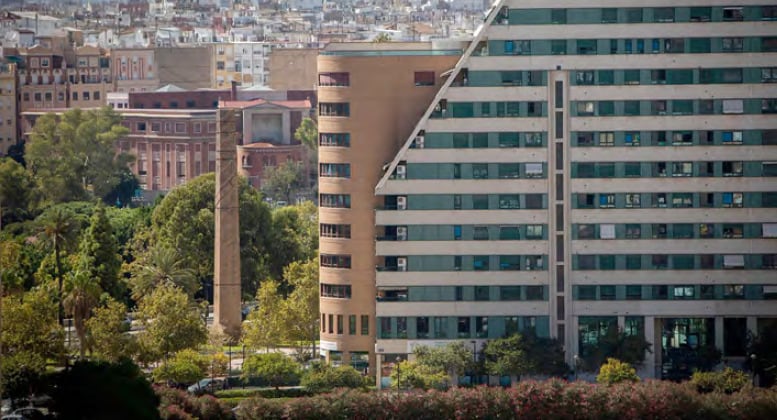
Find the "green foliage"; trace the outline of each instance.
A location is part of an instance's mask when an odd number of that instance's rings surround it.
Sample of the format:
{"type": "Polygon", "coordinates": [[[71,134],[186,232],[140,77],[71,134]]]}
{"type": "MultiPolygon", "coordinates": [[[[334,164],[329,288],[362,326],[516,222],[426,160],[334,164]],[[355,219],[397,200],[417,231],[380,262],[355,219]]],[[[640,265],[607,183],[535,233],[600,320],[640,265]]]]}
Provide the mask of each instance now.
{"type": "Polygon", "coordinates": [[[285,327],[286,326],[284,320],[286,313],[282,310],[283,300],[278,291],[278,283],[273,280],[265,280],[261,285],[256,297],[258,306],[250,312],[242,328],[242,341],[246,346],[256,349],[266,349],[275,348],[284,339],[285,327]]]}
{"type": "Polygon", "coordinates": [[[275,201],[285,201],[288,203],[293,203],[297,195],[305,185],[306,175],[305,177],[304,165],[299,162],[289,160],[276,166],[265,169],[264,178],[261,184],[261,189],[264,194],[275,201]]]}
{"type": "Polygon", "coordinates": [[[121,261],[118,251],[118,245],[113,234],[113,228],[106,215],[105,208],[101,205],[97,205],[92,215],[90,226],[82,235],[79,250],[79,267],[89,277],[97,280],[101,289],[118,300],[123,297],[125,286],[119,280],[119,273],[121,266],[121,261]]]}
{"type": "Polygon", "coordinates": [[[0,368],[2,372],[2,388],[11,395],[17,397],[26,395],[30,388],[45,371],[47,360],[52,359],[59,359],[64,352],[63,341],[63,332],[57,324],[57,307],[50,295],[39,289],[27,293],[22,300],[16,296],[0,297],[2,304],[0,311],[1,326],[0,333],[0,342],[3,354],[0,360],[0,368]]]}
{"type": "MultiPolygon", "coordinates": [[[[151,237],[147,246],[164,246],[177,250],[183,259],[183,267],[193,270],[199,280],[210,279],[213,273],[215,220],[214,216],[215,192],[215,175],[211,173],[200,176],[173,190],[163,198],[153,211],[151,229],[151,237]]],[[[241,178],[239,187],[240,249],[242,286],[245,293],[255,294],[258,287],[258,280],[267,276],[265,261],[271,245],[272,225],[270,211],[258,192],[248,185],[245,179],[241,178]]],[[[279,278],[281,273],[269,273],[275,278],[279,278]]]]}
{"type": "Polygon", "coordinates": [[[125,359],[117,363],[79,361],[68,370],[55,374],[53,380],[54,385],[50,391],[53,401],[52,410],[57,413],[59,418],[78,419],[159,419],[158,409],[159,399],[140,369],[130,361],[125,359]]]}
{"type": "Polygon", "coordinates": [[[100,295],[102,291],[98,283],[96,278],[91,277],[87,272],[77,270],[69,274],[65,287],[64,304],[66,312],[73,317],[75,330],[79,340],[79,351],[81,358],[84,358],[86,350],[88,346],[86,332],[86,322],[91,316],[92,309],[98,304],[100,295]]]}
{"type": "Polygon", "coordinates": [[[130,325],[125,322],[127,309],[125,305],[114,299],[108,298],[101,307],[95,309],[92,317],[86,321],[86,328],[91,339],[92,357],[110,362],[116,362],[123,358],[128,358],[135,354],[137,345],[134,336],[125,333],[129,330],[130,325]]]}
{"type": "Polygon", "coordinates": [[[538,337],[534,334],[530,333],[525,335],[517,334],[508,337],[487,342],[484,351],[486,362],[486,368],[489,373],[495,375],[504,375],[519,376],[527,374],[561,375],[567,372],[568,368],[564,360],[564,353],[562,345],[559,340],[538,337]]]}
{"type": "Polygon", "coordinates": [[[759,326],[758,335],[749,334],[748,339],[747,354],[752,355],[756,355],[756,359],[750,357],[747,362],[748,366],[759,378],[758,382],[760,386],[767,387],[773,386],[777,377],[777,360],[777,324],[774,320],[771,325],[768,324],[759,326]]]}
{"type": "Polygon", "coordinates": [[[401,361],[395,366],[390,375],[392,387],[396,387],[399,382],[399,388],[404,389],[410,389],[415,388],[427,390],[428,389],[441,389],[446,387],[450,380],[447,374],[443,371],[417,362],[401,361]]]}
{"type": "Polygon", "coordinates": [[[302,120],[294,135],[295,139],[299,141],[309,149],[313,151],[317,150],[318,144],[318,130],[314,121],[308,117],[302,118],[302,120]]]}
{"type": "Polygon", "coordinates": [[[632,335],[614,326],[609,328],[606,334],[600,337],[598,343],[593,345],[586,345],[583,349],[583,354],[585,354],[583,368],[593,371],[603,364],[609,358],[614,358],[625,362],[632,365],[640,365],[645,359],[646,352],[650,352],[650,344],[642,334],[632,335]]]}
{"type": "MultiPolygon", "coordinates": [[[[288,265],[284,271],[284,277],[293,290],[283,302],[282,311],[285,326],[283,336],[287,340],[303,343],[310,343],[312,347],[311,355],[315,355],[315,343],[319,335],[319,265],[317,259],[311,259],[305,262],[295,261],[288,265]]],[[[303,352],[300,347],[298,353],[303,352]]]]}
{"type": "Polygon", "coordinates": [[[0,226],[10,223],[24,220],[29,214],[29,203],[33,190],[33,181],[23,166],[10,158],[5,157],[0,159],[0,226]]]}
{"type": "Polygon", "coordinates": [[[473,366],[474,359],[472,351],[461,341],[457,341],[448,344],[443,347],[439,347],[419,346],[415,347],[414,352],[416,359],[418,365],[429,368],[433,372],[440,372],[449,376],[452,378],[461,375],[464,371],[473,366]]]}
{"type": "Polygon", "coordinates": [[[145,329],[137,336],[140,346],[145,355],[146,360],[156,361],[168,355],[184,349],[195,348],[205,342],[207,338],[207,333],[205,323],[201,316],[201,311],[180,288],[169,284],[162,284],[140,301],[138,313],[140,322],[145,329]]]}
{"type": "Polygon", "coordinates": [[[277,389],[273,388],[245,388],[236,388],[224,390],[218,390],[213,394],[220,399],[238,399],[242,400],[251,397],[274,398],[296,398],[309,396],[313,394],[306,389],[298,387],[292,388],[277,389]]]}
{"type": "MultiPolygon", "coordinates": [[[[279,278],[286,266],[295,261],[302,261],[314,258],[316,254],[318,234],[317,209],[312,202],[307,201],[300,205],[294,206],[287,206],[275,209],[272,213],[272,245],[269,257],[269,268],[274,278],[279,278]]],[[[282,289],[286,291],[288,285],[283,285],[282,289]]]]}
{"type": "Polygon", "coordinates": [[[153,371],[153,375],[155,382],[161,382],[166,381],[178,384],[190,384],[200,380],[204,377],[209,366],[209,358],[192,349],[185,349],[177,352],[174,356],[167,360],[153,371]]]}
{"type": "Polygon", "coordinates": [[[691,378],[691,382],[696,388],[698,392],[705,393],[714,392],[730,394],[741,390],[751,384],[750,379],[746,373],[741,371],[735,370],[730,367],[726,367],[723,371],[715,372],[694,372],[691,378]]]}
{"type": "Polygon", "coordinates": [[[316,362],[302,375],[301,385],[314,394],[329,391],[338,388],[353,388],[366,389],[370,382],[368,378],[363,375],[351,366],[345,366],[333,367],[324,363],[316,362]]]}
{"type": "Polygon", "coordinates": [[[177,286],[191,298],[200,289],[200,285],[193,270],[184,267],[184,259],[176,250],[161,245],[149,248],[132,266],[131,276],[129,281],[133,299],[137,301],[150,294],[159,286],[165,284],[177,286]]]}
{"type": "Polygon", "coordinates": [[[373,38],[372,42],[375,43],[381,43],[392,42],[391,36],[386,33],[381,33],[379,34],[373,38]]]}
{"type": "Polygon", "coordinates": [[[61,325],[64,319],[63,292],[64,272],[62,268],[61,253],[65,250],[74,242],[76,227],[76,220],[73,214],[64,208],[56,207],[49,212],[45,213],[41,216],[42,230],[43,234],[50,242],[54,251],[55,272],[58,285],[58,292],[59,304],[58,317],[61,325]]]}
{"type": "Polygon", "coordinates": [[[596,378],[598,383],[607,385],[611,385],[622,382],[638,382],[639,378],[636,373],[636,370],[629,364],[613,358],[608,358],[606,363],[600,367],[600,371],[596,378]]]}
{"type": "Polygon", "coordinates": [[[242,374],[244,378],[253,377],[259,377],[266,381],[269,385],[278,388],[282,386],[290,385],[298,382],[300,378],[300,369],[299,365],[287,356],[281,353],[267,353],[263,354],[255,354],[247,357],[243,364],[243,370],[242,374]]]}
{"type": "Polygon", "coordinates": [[[38,119],[26,147],[25,156],[27,167],[34,179],[43,203],[57,203],[90,198],[91,193],[100,198],[106,197],[121,181],[126,168],[132,157],[124,153],[115,153],[115,142],[128,132],[121,124],[121,115],[107,107],[99,110],[87,111],[72,109],[59,116],[48,114],[38,119]]]}

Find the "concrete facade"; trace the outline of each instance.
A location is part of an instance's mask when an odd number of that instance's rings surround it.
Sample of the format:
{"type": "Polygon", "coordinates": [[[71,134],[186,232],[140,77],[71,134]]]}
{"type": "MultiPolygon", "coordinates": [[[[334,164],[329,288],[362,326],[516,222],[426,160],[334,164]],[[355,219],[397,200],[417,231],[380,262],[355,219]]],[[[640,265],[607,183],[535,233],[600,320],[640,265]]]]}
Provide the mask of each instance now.
{"type": "Polygon", "coordinates": [[[18,138],[17,99],[17,89],[16,64],[4,64],[0,63],[0,156],[7,154],[10,147],[17,144],[18,138]]]}
{"type": "MultiPolygon", "coordinates": [[[[374,289],[328,288],[321,298],[322,340],[332,352],[355,348],[361,337],[331,334],[328,314],[345,308],[376,312],[370,333],[375,334],[376,363],[387,369],[396,358],[407,358],[416,344],[436,345],[462,339],[479,349],[485,341],[524,330],[563,341],[570,367],[612,327],[645,337],[652,347],[639,371],[645,377],[671,377],[677,373],[677,356],[715,345],[732,366],[743,362],[746,333],[774,325],[777,314],[777,258],[777,183],[773,163],[777,157],[777,90],[773,89],[777,31],[768,2],[757,1],[744,7],[693,0],[680,4],[655,0],[627,9],[622,1],[499,1],[440,88],[434,88],[435,97],[388,165],[381,148],[356,155],[353,127],[363,123],[379,132],[385,123],[396,124],[390,105],[370,90],[375,84],[390,85],[390,72],[379,70],[359,84],[356,68],[344,64],[358,57],[340,57],[325,50],[319,58],[319,73],[340,72],[348,75],[327,75],[327,82],[349,85],[320,88],[320,103],[350,103],[350,117],[321,117],[320,132],[351,132],[352,147],[336,155],[321,147],[320,162],[350,162],[350,179],[321,178],[321,192],[351,192],[349,209],[321,209],[321,254],[349,254],[349,270],[321,267],[321,283],[345,284],[356,267],[365,267],[358,279],[375,278],[374,289]],[[357,197],[352,191],[382,166],[385,170],[373,191],[357,197]],[[352,252],[348,244],[373,235],[374,254],[352,252]],[[326,238],[342,231],[330,224],[348,224],[350,240],[326,238]],[[374,219],[355,215],[362,206],[374,206],[374,219]],[[378,101],[367,108],[360,103],[362,93],[378,101]],[[367,264],[377,264],[376,274],[367,274],[367,264]],[[370,116],[356,112],[368,108],[370,116]]],[[[408,57],[397,57],[397,68],[419,70],[408,57]]],[[[328,106],[319,109],[330,115],[348,108],[328,106]]],[[[384,60],[376,50],[363,62],[384,60]]],[[[331,174],[341,168],[325,167],[331,174]]]]}
{"type": "Polygon", "coordinates": [[[317,63],[318,49],[275,49],[270,53],[269,60],[269,67],[268,72],[269,79],[267,83],[272,89],[279,90],[308,90],[318,85],[317,76],[317,63]]]}

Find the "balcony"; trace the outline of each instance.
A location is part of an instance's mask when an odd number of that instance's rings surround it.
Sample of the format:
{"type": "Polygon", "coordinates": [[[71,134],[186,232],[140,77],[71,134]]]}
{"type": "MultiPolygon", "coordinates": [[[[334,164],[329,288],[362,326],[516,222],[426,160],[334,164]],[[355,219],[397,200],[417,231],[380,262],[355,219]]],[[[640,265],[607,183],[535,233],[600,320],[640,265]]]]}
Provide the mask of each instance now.
{"type": "Polygon", "coordinates": [[[376,271],[381,272],[391,272],[406,271],[404,270],[400,270],[398,266],[376,266],[376,271]]]}

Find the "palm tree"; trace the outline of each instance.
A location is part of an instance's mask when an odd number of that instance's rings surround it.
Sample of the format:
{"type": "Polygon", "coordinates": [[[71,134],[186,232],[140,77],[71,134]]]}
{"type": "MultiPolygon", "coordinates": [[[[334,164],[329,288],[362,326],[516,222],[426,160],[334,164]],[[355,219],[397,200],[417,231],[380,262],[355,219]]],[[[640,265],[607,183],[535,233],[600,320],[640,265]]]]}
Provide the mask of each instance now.
{"type": "Polygon", "coordinates": [[[132,298],[137,301],[150,293],[161,284],[168,283],[179,287],[191,297],[201,288],[194,270],[183,267],[183,260],[175,249],[164,246],[156,246],[149,249],[145,256],[133,267],[130,285],[132,292],[132,298]]]}
{"type": "Polygon", "coordinates": [[[54,250],[55,264],[57,275],[59,303],[58,317],[60,325],[64,326],[63,286],[63,277],[61,261],[61,253],[63,249],[67,247],[73,238],[75,230],[75,223],[73,214],[59,207],[55,207],[44,217],[44,221],[42,227],[42,233],[51,243],[54,250]]]}
{"type": "Polygon", "coordinates": [[[68,277],[67,291],[64,300],[64,305],[67,311],[74,319],[74,325],[79,341],[79,349],[80,359],[84,358],[87,346],[85,322],[91,317],[92,310],[98,305],[100,296],[102,291],[97,280],[91,277],[84,271],[78,270],[71,273],[68,277]]]}

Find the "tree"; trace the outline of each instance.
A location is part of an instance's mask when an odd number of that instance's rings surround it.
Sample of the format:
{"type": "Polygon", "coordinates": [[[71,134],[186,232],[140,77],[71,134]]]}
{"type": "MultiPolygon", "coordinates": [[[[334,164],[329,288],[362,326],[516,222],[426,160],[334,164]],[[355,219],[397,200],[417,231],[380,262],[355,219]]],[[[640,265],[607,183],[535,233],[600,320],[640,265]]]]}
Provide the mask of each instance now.
{"type": "Polygon", "coordinates": [[[305,179],[307,186],[311,187],[317,178],[316,176],[316,172],[318,157],[318,146],[319,138],[317,126],[311,118],[305,117],[295,132],[294,137],[303,144],[305,149],[307,173],[305,179]]]}
{"type": "Polygon", "coordinates": [[[282,312],[286,317],[286,336],[290,339],[297,342],[310,343],[312,349],[311,356],[316,356],[316,343],[319,333],[319,298],[318,294],[319,282],[318,259],[311,259],[305,262],[293,262],[284,270],[284,277],[293,290],[284,302],[282,312]]]}
{"type": "Polygon", "coordinates": [[[132,291],[132,298],[139,302],[145,296],[151,294],[159,285],[167,284],[179,287],[184,292],[191,297],[200,289],[200,284],[193,270],[183,267],[184,261],[180,255],[173,249],[162,245],[150,248],[132,268],[130,280],[130,287],[132,291]]]}
{"type": "Polygon", "coordinates": [[[3,354],[0,358],[0,368],[2,372],[2,389],[14,398],[26,396],[46,369],[47,361],[51,359],[58,360],[64,353],[62,330],[57,323],[57,303],[43,289],[30,291],[20,300],[18,296],[9,296],[1,297],[0,314],[2,321],[0,332],[0,344],[3,354]]]}
{"type": "Polygon", "coordinates": [[[33,181],[22,165],[9,158],[0,158],[0,230],[4,224],[24,220],[28,215],[29,208],[28,204],[30,200],[33,190],[33,181]]]}
{"type": "Polygon", "coordinates": [[[254,310],[250,312],[246,320],[243,324],[242,342],[250,348],[258,349],[263,348],[268,349],[276,347],[286,336],[286,323],[284,322],[285,312],[283,309],[283,301],[278,291],[278,283],[273,280],[265,280],[261,285],[256,297],[258,305],[254,310]]]}
{"type": "Polygon", "coordinates": [[[266,353],[264,354],[255,354],[246,358],[243,364],[243,370],[242,374],[244,378],[256,377],[260,378],[271,386],[277,389],[281,386],[290,385],[294,383],[299,379],[300,373],[299,365],[287,356],[281,353],[266,353]]]}
{"type": "Polygon", "coordinates": [[[58,284],[59,308],[59,323],[64,326],[63,286],[63,275],[61,257],[61,251],[65,248],[72,242],[75,230],[73,214],[60,207],[54,209],[49,215],[44,214],[43,225],[42,227],[44,236],[49,240],[54,250],[54,254],[56,271],[56,276],[58,284]]]}
{"type": "Polygon", "coordinates": [[[651,344],[645,339],[643,334],[630,334],[615,326],[611,326],[605,335],[601,336],[596,344],[588,345],[584,346],[583,352],[586,356],[584,358],[584,367],[590,370],[595,370],[604,363],[607,359],[612,358],[619,360],[631,365],[639,365],[644,361],[646,352],[650,352],[650,348],[651,344]]]}
{"type": "Polygon", "coordinates": [[[153,371],[153,375],[155,382],[161,382],[165,381],[169,383],[180,384],[190,384],[200,380],[204,377],[209,365],[208,357],[200,354],[196,351],[191,349],[185,349],[178,352],[164,364],[159,366],[153,371]]]}
{"type": "Polygon", "coordinates": [[[416,362],[400,361],[391,372],[390,376],[393,386],[397,386],[402,389],[418,388],[423,389],[441,389],[446,387],[450,378],[446,373],[429,366],[416,362]]]}
{"type": "MultiPolygon", "coordinates": [[[[282,276],[287,265],[295,261],[306,260],[316,257],[318,239],[317,209],[313,203],[308,200],[299,205],[279,207],[272,211],[272,241],[273,245],[270,251],[269,266],[270,274],[274,279],[282,276]]],[[[288,284],[283,284],[281,288],[284,292],[288,290],[288,284]]]]}
{"type": "Polygon", "coordinates": [[[448,375],[455,387],[457,377],[473,366],[473,353],[460,341],[456,341],[448,344],[444,347],[417,346],[414,350],[417,364],[428,367],[434,371],[441,372],[448,375]]]}
{"type": "Polygon", "coordinates": [[[45,203],[56,203],[89,198],[92,194],[97,197],[104,198],[121,182],[121,177],[132,157],[124,152],[116,153],[115,147],[116,141],[128,132],[121,124],[121,115],[106,106],[100,110],[86,111],[72,109],[59,116],[48,114],[38,119],[28,142],[25,156],[28,170],[33,177],[45,203]]]}
{"type": "Polygon", "coordinates": [[[92,214],[90,226],[82,236],[79,252],[80,256],[79,268],[89,277],[97,280],[101,289],[113,297],[118,299],[123,297],[125,288],[123,284],[119,282],[119,272],[121,268],[121,259],[118,253],[118,246],[113,233],[113,229],[106,215],[105,208],[99,203],[92,214]]]}
{"type": "Polygon", "coordinates": [[[532,364],[528,353],[527,344],[521,334],[515,334],[509,337],[488,341],[484,349],[486,369],[491,375],[518,377],[527,373],[531,370],[532,364]]]}
{"type": "Polygon", "coordinates": [[[335,367],[328,364],[315,361],[307,371],[302,375],[301,385],[311,392],[316,393],[328,392],[336,388],[353,388],[366,389],[369,379],[352,367],[346,365],[335,367]]]}
{"type": "Polygon", "coordinates": [[[611,385],[621,382],[627,381],[632,382],[638,382],[639,378],[636,373],[636,370],[629,364],[613,358],[608,358],[606,363],[600,367],[600,371],[596,378],[598,383],[602,384],[611,385]]]}
{"type": "MultiPolygon", "coordinates": [[[[205,174],[169,192],[155,208],[151,218],[150,237],[147,241],[149,246],[165,246],[177,250],[183,259],[183,267],[194,270],[198,279],[204,281],[212,278],[213,273],[215,220],[214,215],[215,193],[215,174],[205,174]]],[[[247,184],[246,179],[240,178],[239,199],[241,282],[244,293],[255,294],[258,287],[258,279],[265,278],[268,274],[265,261],[272,246],[271,230],[272,226],[270,211],[268,207],[262,200],[260,193],[247,184]]]]}
{"type": "Polygon", "coordinates": [[[747,354],[751,356],[747,358],[746,362],[748,369],[758,376],[758,382],[761,387],[769,387],[774,385],[777,374],[777,328],[773,325],[764,324],[759,326],[758,335],[748,334],[747,354]],[[751,355],[755,355],[754,359],[751,355]]]}
{"type": "Polygon", "coordinates": [[[159,419],[159,399],[141,370],[129,360],[125,359],[115,364],[102,361],[79,361],[69,370],[59,372],[53,376],[53,385],[49,391],[52,398],[52,411],[56,412],[59,418],[78,419],[115,419],[119,420],[142,419],[159,419]]]}
{"type": "Polygon", "coordinates": [[[150,294],[141,299],[138,312],[140,321],[144,329],[138,336],[139,343],[150,359],[158,360],[178,351],[189,348],[194,348],[204,343],[207,338],[207,331],[200,310],[180,288],[171,284],[162,284],[150,294]]]}
{"type": "Polygon", "coordinates": [[[266,169],[264,175],[261,185],[261,189],[264,194],[275,201],[284,201],[287,203],[294,203],[296,194],[305,186],[305,180],[304,167],[298,162],[288,160],[284,163],[274,167],[266,169]]]}
{"type": "Polygon", "coordinates": [[[75,330],[79,340],[79,354],[82,360],[85,356],[86,348],[88,347],[85,321],[86,322],[91,316],[92,309],[98,304],[100,295],[102,291],[97,281],[86,272],[78,270],[70,274],[66,287],[66,293],[64,299],[64,306],[67,312],[73,317],[75,330]]]}
{"type": "Polygon", "coordinates": [[[127,308],[124,304],[111,298],[107,298],[104,305],[95,309],[92,317],[86,321],[86,329],[91,339],[92,355],[101,360],[116,362],[123,358],[130,358],[135,352],[135,345],[134,337],[128,333],[130,326],[126,321],[127,308]]]}

